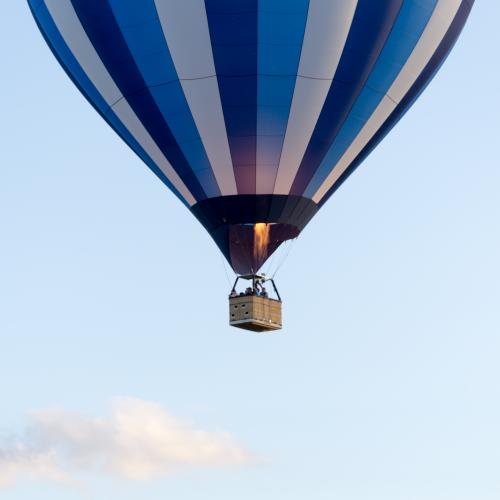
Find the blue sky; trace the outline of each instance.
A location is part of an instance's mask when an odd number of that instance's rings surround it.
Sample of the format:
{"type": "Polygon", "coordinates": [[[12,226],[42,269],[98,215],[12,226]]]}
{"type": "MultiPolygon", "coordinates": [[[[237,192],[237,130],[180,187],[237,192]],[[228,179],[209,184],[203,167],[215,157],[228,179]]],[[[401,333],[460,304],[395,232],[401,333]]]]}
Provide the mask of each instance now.
{"type": "Polygon", "coordinates": [[[2,165],[0,169],[0,395],[0,484],[14,453],[23,454],[19,443],[41,447],[49,434],[68,445],[66,426],[87,431],[86,447],[107,433],[116,437],[92,452],[110,467],[88,468],[81,447],[66,454],[68,470],[79,482],[20,479],[0,490],[3,499],[220,499],[465,500],[494,500],[500,496],[500,364],[499,168],[497,154],[500,102],[498,90],[499,3],[477,1],[468,25],[446,65],[419,102],[378,149],[327,204],[299,238],[277,278],[284,299],[285,331],[275,336],[246,335],[227,327],[226,296],[229,288],[218,250],[198,223],[97,116],[60,69],[44,43],[23,1],[5,2],[1,32],[2,165]],[[205,442],[215,443],[216,453],[200,465],[188,459],[160,470],[158,478],[133,478],[116,462],[130,458],[122,447],[143,417],[161,432],[173,431],[196,456],[205,442]]]}

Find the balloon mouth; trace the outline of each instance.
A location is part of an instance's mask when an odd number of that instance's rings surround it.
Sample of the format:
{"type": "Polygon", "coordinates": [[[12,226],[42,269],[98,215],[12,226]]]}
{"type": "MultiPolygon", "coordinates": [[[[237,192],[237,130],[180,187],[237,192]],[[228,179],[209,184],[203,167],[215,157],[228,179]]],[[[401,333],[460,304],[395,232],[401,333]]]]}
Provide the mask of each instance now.
{"type": "Polygon", "coordinates": [[[253,224],[235,224],[227,227],[228,234],[229,256],[229,261],[233,269],[239,274],[256,274],[268,259],[279,247],[285,241],[296,238],[299,234],[299,230],[292,225],[279,223],[257,223],[253,224]]]}
{"type": "Polygon", "coordinates": [[[296,238],[311,219],[317,212],[319,206],[311,200],[300,196],[290,195],[245,195],[223,196],[204,200],[191,207],[192,212],[208,231],[235,272],[240,275],[253,274],[257,273],[268,259],[278,248],[283,242],[296,238]]]}

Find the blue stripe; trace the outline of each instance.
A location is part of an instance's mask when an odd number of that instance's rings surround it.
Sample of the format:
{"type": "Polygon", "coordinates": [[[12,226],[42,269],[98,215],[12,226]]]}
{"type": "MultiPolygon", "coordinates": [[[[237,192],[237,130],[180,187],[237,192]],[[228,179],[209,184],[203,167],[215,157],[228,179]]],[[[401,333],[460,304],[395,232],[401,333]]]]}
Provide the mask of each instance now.
{"type": "Polygon", "coordinates": [[[187,102],[167,45],[155,5],[154,0],[110,0],[110,4],[123,36],[142,76],[184,156],[196,175],[208,197],[215,197],[221,194],[203,144],[187,102]]]}
{"type": "Polygon", "coordinates": [[[35,14],[35,13],[40,6],[42,5],[43,1],[44,0],[28,0],[28,3],[31,11],[34,16],[35,14]]]}
{"type": "Polygon", "coordinates": [[[48,45],[62,67],[78,89],[96,110],[115,131],[159,178],[185,205],[190,206],[164,174],[131,135],[118,118],[110,109],[107,103],[86,75],[64,40],[49,13],[45,4],[39,4],[36,13],[33,11],[34,17],[41,32],[48,45]]]}
{"type": "Polygon", "coordinates": [[[312,198],[331,172],[333,167],[337,164],[373,114],[407,62],[421,37],[437,5],[437,0],[405,0],[405,1],[388,40],[365,86],[347,119],[304,193],[304,196],[312,198]]]}
{"type": "Polygon", "coordinates": [[[70,0],[91,42],[109,73],[125,98],[153,139],[193,195],[198,201],[206,198],[206,194],[182,152],[145,82],[121,32],[120,28],[113,14],[108,0],[70,0]]]}
{"type": "Polygon", "coordinates": [[[258,166],[265,166],[276,172],[278,168],[296,82],[308,13],[309,0],[259,0],[258,36],[258,93],[257,132],[259,136],[259,145],[257,162],[258,166]]]}
{"type": "Polygon", "coordinates": [[[256,181],[255,171],[256,157],[257,103],[257,41],[258,19],[258,0],[205,0],[206,8],[215,66],[234,170],[238,193],[255,193],[256,181]]]}
{"type": "Polygon", "coordinates": [[[453,22],[438,48],[426,67],[416,81],[410,90],[380,129],[358,156],[351,164],[338,180],[323,197],[319,203],[320,208],[333,195],[348,178],[363,162],[407,112],[430,83],[447,58],[456,42],[467,20],[475,0],[464,0],[461,5],[453,22]]]}
{"type": "Polygon", "coordinates": [[[292,194],[302,194],[322,161],[350,112],[365,84],[381,52],[401,8],[403,0],[384,0],[383,2],[370,0],[360,0],[355,11],[353,21],[340,62],[320,116],[294,182],[291,189],[292,194]]]}

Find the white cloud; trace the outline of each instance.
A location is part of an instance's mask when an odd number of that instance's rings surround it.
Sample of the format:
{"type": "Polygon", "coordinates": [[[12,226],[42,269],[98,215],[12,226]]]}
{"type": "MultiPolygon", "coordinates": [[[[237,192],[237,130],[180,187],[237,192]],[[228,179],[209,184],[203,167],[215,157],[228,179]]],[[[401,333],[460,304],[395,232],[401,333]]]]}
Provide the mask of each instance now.
{"type": "Polygon", "coordinates": [[[53,453],[49,451],[45,452],[31,450],[19,444],[13,449],[8,450],[0,449],[0,488],[12,485],[21,477],[35,480],[39,479],[68,484],[75,484],[69,476],[60,469],[56,462],[56,458],[53,453]]]}
{"type": "Polygon", "coordinates": [[[118,399],[113,402],[110,415],[102,418],[91,418],[61,410],[40,411],[31,415],[30,424],[23,436],[0,443],[0,487],[9,485],[23,479],[38,479],[66,483],[75,483],[79,473],[95,472],[131,480],[149,480],[167,475],[182,467],[190,466],[211,467],[248,464],[254,462],[252,455],[246,451],[227,433],[201,430],[172,416],[159,405],[135,399],[118,399]]]}

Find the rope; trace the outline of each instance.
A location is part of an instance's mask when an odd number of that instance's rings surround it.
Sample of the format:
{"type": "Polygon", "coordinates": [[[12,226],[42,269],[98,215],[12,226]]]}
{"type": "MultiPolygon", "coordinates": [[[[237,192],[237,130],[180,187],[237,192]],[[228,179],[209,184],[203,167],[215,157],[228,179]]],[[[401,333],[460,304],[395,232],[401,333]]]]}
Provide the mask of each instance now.
{"type": "Polygon", "coordinates": [[[289,255],[294,244],[297,238],[292,239],[294,240],[289,240],[284,254],[282,258],[279,260],[278,265],[273,275],[272,274],[272,279],[274,279],[276,275],[279,271],[283,265],[285,261],[289,255]]]}
{"type": "Polygon", "coordinates": [[[232,288],[233,284],[231,281],[229,274],[227,270],[227,263],[221,253],[219,253],[225,273],[226,279],[228,283],[228,287],[231,288],[232,288]]]}
{"type": "Polygon", "coordinates": [[[271,270],[273,269],[273,265],[279,252],[279,249],[277,249],[272,255],[268,263],[266,262],[265,266],[269,271],[269,273],[266,272],[266,274],[271,274],[271,270]]]}

